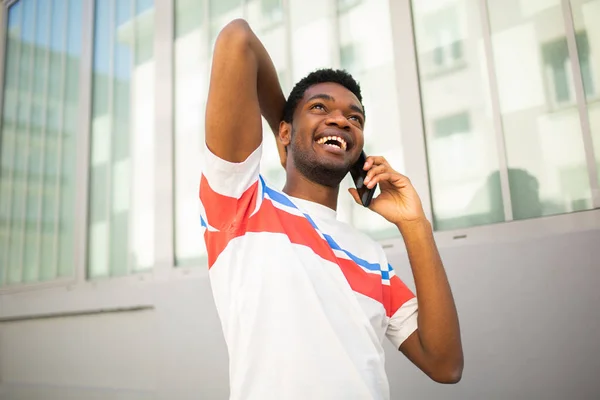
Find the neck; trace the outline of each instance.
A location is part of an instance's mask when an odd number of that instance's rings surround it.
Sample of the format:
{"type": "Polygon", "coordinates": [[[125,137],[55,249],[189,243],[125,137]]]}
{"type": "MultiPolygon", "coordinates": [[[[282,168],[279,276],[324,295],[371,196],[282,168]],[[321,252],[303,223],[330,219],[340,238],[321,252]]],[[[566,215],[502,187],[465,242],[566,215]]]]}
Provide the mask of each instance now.
{"type": "Polygon", "coordinates": [[[329,187],[311,181],[300,173],[288,173],[286,183],[283,189],[283,192],[293,197],[314,202],[335,210],[337,209],[337,202],[339,190],[339,185],[335,187],[329,187]]]}

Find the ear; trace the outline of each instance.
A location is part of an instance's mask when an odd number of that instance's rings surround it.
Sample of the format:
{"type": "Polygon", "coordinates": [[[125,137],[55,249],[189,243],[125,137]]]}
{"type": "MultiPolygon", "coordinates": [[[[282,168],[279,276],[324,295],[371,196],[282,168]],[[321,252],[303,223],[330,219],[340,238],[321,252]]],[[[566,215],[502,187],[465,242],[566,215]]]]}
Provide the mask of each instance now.
{"type": "Polygon", "coordinates": [[[291,133],[292,129],[291,124],[284,121],[280,121],[279,130],[277,140],[277,146],[281,164],[284,169],[286,168],[287,156],[288,152],[287,148],[291,141],[291,133]]]}

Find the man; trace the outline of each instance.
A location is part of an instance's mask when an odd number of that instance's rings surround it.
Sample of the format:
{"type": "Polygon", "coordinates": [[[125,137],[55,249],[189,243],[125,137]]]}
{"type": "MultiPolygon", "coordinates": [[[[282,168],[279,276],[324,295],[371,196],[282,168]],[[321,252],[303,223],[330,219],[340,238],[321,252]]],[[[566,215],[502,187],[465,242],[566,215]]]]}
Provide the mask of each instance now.
{"type": "MultiPolygon", "coordinates": [[[[389,399],[389,386],[384,367],[383,336],[387,336],[400,351],[435,381],[449,383],[460,381],[463,359],[458,320],[448,281],[418,196],[408,179],[392,169],[383,157],[369,156],[363,168],[369,172],[364,182],[370,187],[378,184],[382,193],[372,201],[370,209],[397,226],[406,243],[418,297],[418,313],[416,297],[393,272],[380,245],[335,217],[339,184],[362,152],[365,117],[359,86],[350,75],[342,71],[320,70],[299,81],[286,102],[268,53],[244,20],[233,21],[222,30],[215,45],[206,114],[206,150],[200,192],[211,283],[229,354],[231,399],[389,399]],[[276,135],[280,157],[288,176],[282,192],[268,185],[259,174],[262,145],[261,112],[276,135]]],[[[350,191],[356,202],[360,202],[355,189],[350,191]]]]}

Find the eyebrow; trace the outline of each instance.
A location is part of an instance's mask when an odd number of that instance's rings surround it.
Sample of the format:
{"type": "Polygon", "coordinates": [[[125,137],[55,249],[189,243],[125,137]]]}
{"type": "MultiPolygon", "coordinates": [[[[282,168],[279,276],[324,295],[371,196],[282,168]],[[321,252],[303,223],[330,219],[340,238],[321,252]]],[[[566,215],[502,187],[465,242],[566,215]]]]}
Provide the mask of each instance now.
{"type": "MultiPolygon", "coordinates": [[[[335,98],[327,94],[316,94],[312,96],[306,101],[309,102],[318,99],[320,99],[328,101],[335,102],[335,98]]],[[[348,107],[352,110],[361,114],[363,118],[365,117],[364,112],[362,108],[354,104],[352,104],[348,107]]]]}

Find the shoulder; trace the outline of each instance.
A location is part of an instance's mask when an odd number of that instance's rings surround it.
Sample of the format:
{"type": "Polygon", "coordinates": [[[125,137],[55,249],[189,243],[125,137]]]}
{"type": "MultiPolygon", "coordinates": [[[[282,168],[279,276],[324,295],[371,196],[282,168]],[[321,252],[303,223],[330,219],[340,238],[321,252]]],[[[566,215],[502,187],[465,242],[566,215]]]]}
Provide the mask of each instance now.
{"type": "Polygon", "coordinates": [[[209,148],[207,143],[205,141],[203,150],[201,166],[201,171],[204,172],[208,170],[217,170],[229,174],[237,174],[242,173],[247,170],[255,168],[260,163],[262,156],[262,143],[245,159],[239,162],[234,162],[228,161],[218,156],[209,148]]]}
{"type": "Polygon", "coordinates": [[[340,228],[347,232],[361,242],[368,246],[379,248],[381,249],[381,245],[374,239],[364,232],[358,229],[352,225],[346,222],[337,220],[340,226],[340,228]]]}

